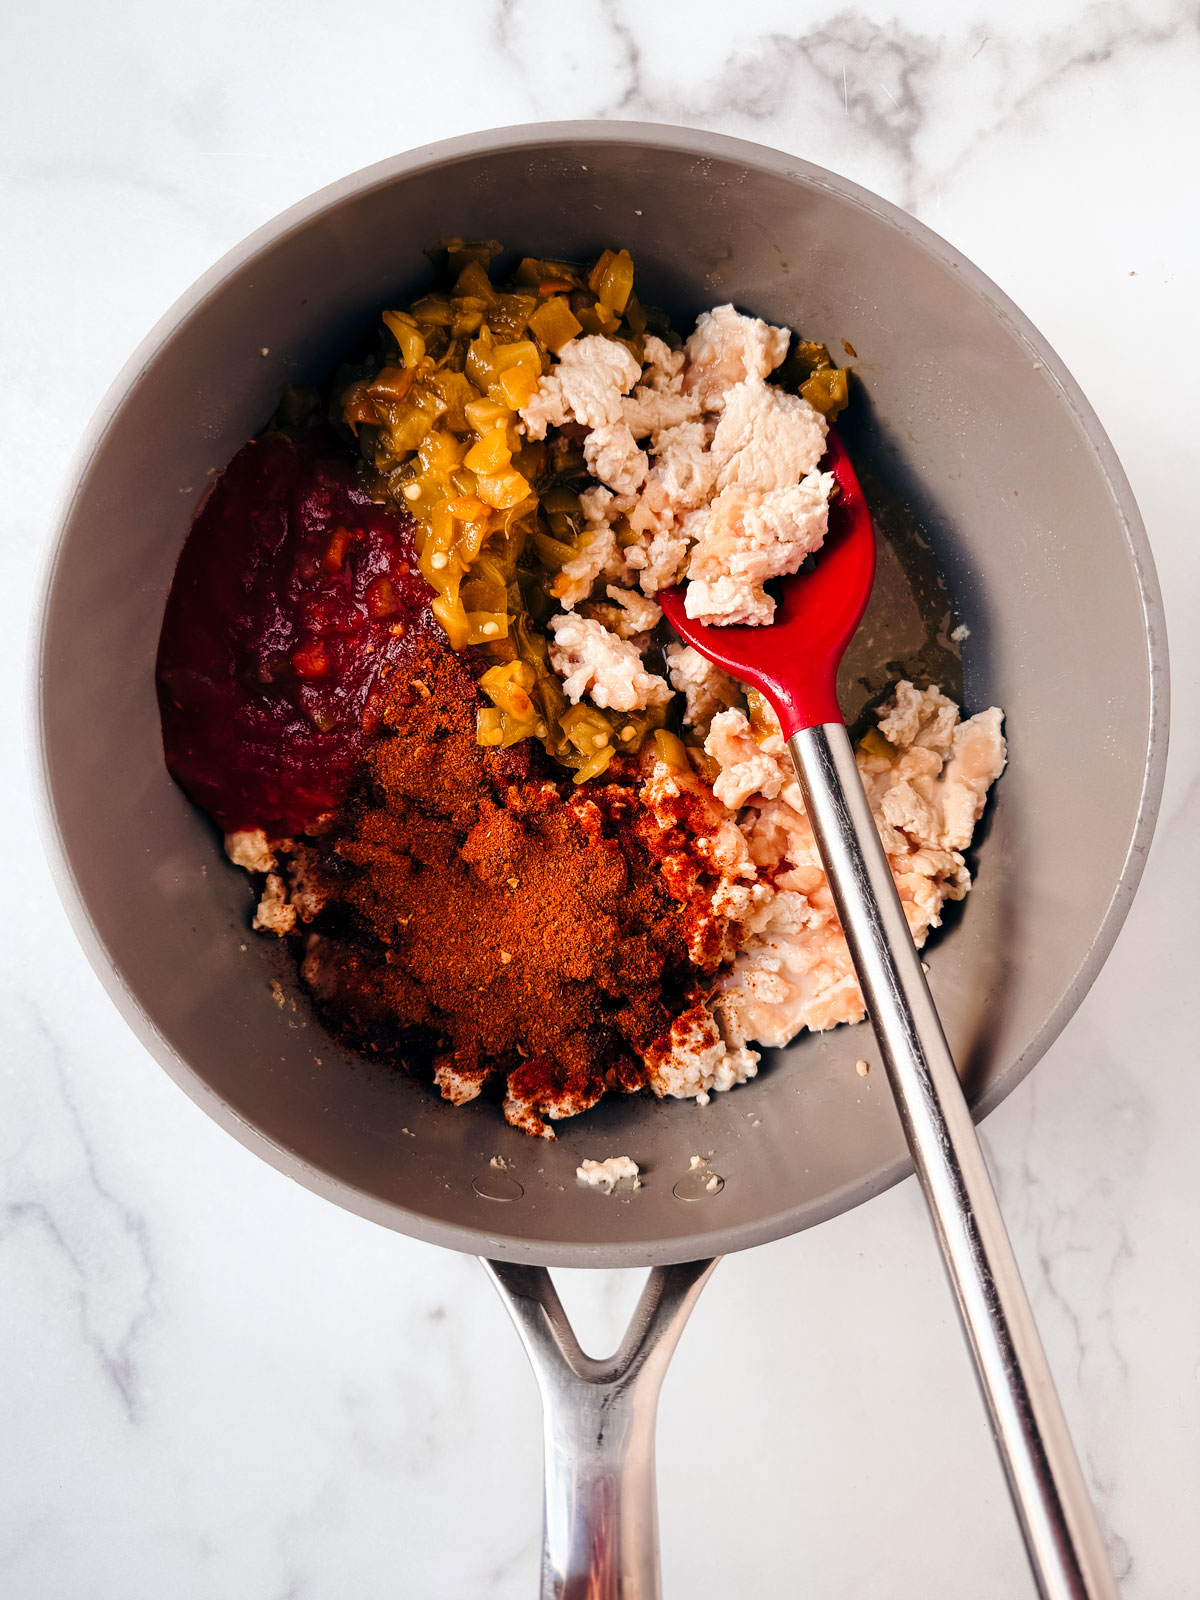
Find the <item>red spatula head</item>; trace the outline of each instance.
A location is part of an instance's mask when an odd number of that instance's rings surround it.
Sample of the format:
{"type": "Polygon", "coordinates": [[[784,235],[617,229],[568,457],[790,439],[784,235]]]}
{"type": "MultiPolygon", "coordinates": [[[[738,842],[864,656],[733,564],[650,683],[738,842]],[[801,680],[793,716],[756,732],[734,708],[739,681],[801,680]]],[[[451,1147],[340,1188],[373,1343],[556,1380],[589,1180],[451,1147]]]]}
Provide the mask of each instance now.
{"type": "Polygon", "coordinates": [[[684,586],[676,587],[657,596],[670,625],[683,640],[740,681],[761,691],[775,708],[785,737],[805,728],[843,720],[836,696],[836,677],[841,658],[860,621],[871,591],[875,568],[875,536],[863,493],[842,443],[831,428],[822,469],[832,472],[840,490],[830,506],[828,533],[815,558],[815,570],[781,579],[782,594],[771,626],[711,626],[688,618],[684,611],[684,586]]]}

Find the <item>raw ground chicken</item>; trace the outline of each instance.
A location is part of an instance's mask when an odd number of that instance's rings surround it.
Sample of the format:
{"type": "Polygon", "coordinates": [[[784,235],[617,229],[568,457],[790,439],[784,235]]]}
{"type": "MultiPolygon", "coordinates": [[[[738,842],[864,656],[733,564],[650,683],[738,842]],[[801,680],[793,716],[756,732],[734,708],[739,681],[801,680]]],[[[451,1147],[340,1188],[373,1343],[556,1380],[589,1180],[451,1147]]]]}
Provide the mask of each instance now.
{"type": "MultiPolygon", "coordinates": [[[[686,613],[709,623],[769,624],[775,604],[764,585],[796,570],[824,541],[834,478],[821,470],[828,424],[822,411],[772,378],[793,348],[792,334],[723,305],[701,315],[684,345],[648,332],[624,340],[574,327],[509,414],[511,437],[583,458],[575,540],[546,578],[541,672],[553,673],[554,692],[601,753],[574,759],[576,789],[540,757],[554,752],[535,699],[511,753],[533,750],[534,766],[478,767],[479,803],[461,823],[427,813],[423,845],[394,834],[388,869],[401,884],[412,849],[446,863],[461,925],[453,935],[474,964],[464,980],[461,1020],[446,1022],[432,1078],[445,1097],[461,1104],[499,1075],[510,1122],[551,1138],[551,1122],[585,1109],[607,1091],[647,1087],[657,1096],[708,1098],[756,1075],[760,1046],[782,1046],[801,1032],[862,1020],[865,1010],[785,745],[769,708],[664,630],[657,593],[686,577],[686,613]],[[579,984],[594,985],[568,962],[555,979],[582,1009],[534,1037],[504,1000],[524,973],[543,975],[544,962],[505,950],[481,966],[474,956],[499,940],[481,883],[495,877],[487,840],[507,830],[516,860],[515,829],[555,838],[580,886],[591,888],[585,848],[624,851],[620,872],[659,908],[658,968],[672,973],[667,1013],[655,1024],[652,990],[627,979],[618,940],[605,983],[623,994],[624,1022],[597,1033],[579,984]],[[534,1070],[558,1050],[575,1063],[534,1070]]],[[[423,960],[433,974],[439,954],[435,923],[400,915],[402,889],[341,878],[375,860],[365,836],[389,823],[384,744],[369,800],[315,837],[271,838],[259,828],[239,828],[226,839],[231,859],[265,878],[254,926],[302,941],[309,988],[330,1004],[353,990],[356,1021],[347,1036],[378,1039],[412,1017],[436,1021],[437,997],[412,977],[423,960]],[[389,951],[369,984],[328,911],[345,900],[389,951]]],[[[1005,755],[1001,713],[993,708],[967,720],[939,690],[902,680],[876,712],[879,730],[859,744],[857,761],[915,942],[920,946],[972,881],[963,856],[1005,755]]],[[[495,694],[476,666],[463,693],[492,695],[500,725],[521,702],[509,677],[495,694]]],[[[401,491],[420,514],[426,489],[400,456],[401,491]]],[[[617,918],[622,889],[596,901],[595,924],[617,918]]],[[[459,733],[461,768],[471,767],[469,721],[459,733]]],[[[347,392],[371,416],[361,380],[347,392]]],[[[438,587],[426,547],[420,570],[438,587]]],[[[622,921],[620,937],[645,938],[622,921]]],[[[380,377],[402,391],[391,366],[380,377]]],[[[408,804],[424,805],[414,780],[408,804]]]]}
{"type": "MultiPolygon", "coordinates": [[[[588,530],[578,559],[564,567],[556,592],[566,613],[585,601],[600,578],[610,599],[610,586],[638,590],[650,597],[688,572],[687,615],[712,623],[770,623],[775,605],[763,586],[772,578],[794,573],[825,537],[832,476],[817,469],[825,448],[826,420],[808,401],[766,381],[786,356],[792,336],[725,305],[702,315],[684,348],[675,350],[654,336],[645,337],[643,366],[614,341],[595,334],[572,341],[520,413],[529,438],[543,439],[548,428],[572,423],[587,428],[582,450],[589,470],[601,485],[583,499],[588,530]]],[[[570,642],[551,647],[555,670],[580,672],[580,661],[594,660],[602,684],[610,673],[608,640],[594,633],[582,641],[570,629],[570,642]]]]}

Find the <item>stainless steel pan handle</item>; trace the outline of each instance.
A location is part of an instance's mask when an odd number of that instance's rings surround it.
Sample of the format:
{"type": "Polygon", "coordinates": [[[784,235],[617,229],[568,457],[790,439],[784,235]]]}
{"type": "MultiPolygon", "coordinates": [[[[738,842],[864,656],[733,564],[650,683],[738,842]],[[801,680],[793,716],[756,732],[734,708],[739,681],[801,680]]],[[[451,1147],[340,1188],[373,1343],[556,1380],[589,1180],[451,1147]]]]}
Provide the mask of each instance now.
{"type": "Polygon", "coordinates": [[[849,737],[840,723],[801,730],[788,741],[806,805],[952,1286],[1042,1600],[1116,1600],[1116,1591],[1089,1499],[957,1073],[858,773],[849,737]]]}
{"type": "Polygon", "coordinates": [[[587,1356],[580,1348],[546,1268],[484,1261],[511,1313],[534,1370],[542,1399],[544,1434],[544,1537],[540,1600],[660,1600],[659,1555],[654,1453],[657,1406],[662,1381],[684,1325],[716,1261],[712,1260],[655,1268],[650,1275],[622,1344],[614,1356],[604,1362],[587,1356]]]}

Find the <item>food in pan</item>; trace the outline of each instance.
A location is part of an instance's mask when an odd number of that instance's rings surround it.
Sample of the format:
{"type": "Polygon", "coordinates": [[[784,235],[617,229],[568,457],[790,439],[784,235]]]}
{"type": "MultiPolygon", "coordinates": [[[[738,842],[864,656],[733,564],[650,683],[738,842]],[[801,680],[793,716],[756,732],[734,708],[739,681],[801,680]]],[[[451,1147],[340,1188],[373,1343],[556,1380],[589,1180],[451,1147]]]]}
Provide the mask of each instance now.
{"type": "Polygon", "coordinates": [[[629,1156],[616,1156],[600,1160],[585,1158],[576,1169],[577,1181],[585,1186],[598,1189],[605,1194],[612,1194],[622,1182],[635,1189],[640,1187],[639,1167],[629,1156]]]}
{"type": "MultiPolygon", "coordinates": [[[[157,668],[165,747],[171,773],[224,830],[229,857],[261,879],[255,928],[289,939],[324,1023],[352,1047],[426,1077],[454,1104],[495,1095],[510,1122],[538,1136],[612,1092],[705,1099],[756,1074],[760,1046],[863,1018],[863,1004],[780,732],[769,706],[673,639],[654,596],[686,577],[688,614],[715,623],[770,624],[773,580],[819,556],[837,489],[821,465],[829,423],[848,401],[848,378],[824,349],[724,304],[702,314],[685,341],[637,299],[629,254],[608,250],[589,268],[525,257],[503,284],[490,269],[496,246],[446,244],[441,286],[383,317],[377,349],[341,370],[325,392],[289,391],[269,429],[238,452],[195,518],[168,600],[157,668]]],[[[858,745],[858,760],[914,937],[920,944],[972,881],[963,855],[1006,754],[998,709],[967,718],[935,687],[899,679],[858,745]]]]}

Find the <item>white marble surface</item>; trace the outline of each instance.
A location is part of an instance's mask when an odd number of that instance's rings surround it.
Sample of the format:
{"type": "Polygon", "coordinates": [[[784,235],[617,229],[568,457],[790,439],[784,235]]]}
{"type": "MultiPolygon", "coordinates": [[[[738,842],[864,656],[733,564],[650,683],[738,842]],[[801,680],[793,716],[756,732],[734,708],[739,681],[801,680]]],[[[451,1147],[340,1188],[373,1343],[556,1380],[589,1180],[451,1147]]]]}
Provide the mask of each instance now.
{"type": "MultiPolygon", "coordinates": [[[[762,139],[829,166],[905,205],[963,249],[1026,309],[1076,373],[1110,432],[1144,508],[1167,600],[1177,709],[1163,817],[1137,905],[1093,993],[1043,1063],[985,1127],[1010,1222],[1128,1600],[1197,1593],[1195,1507],[1200,1491],[1200,1264],[1195,1147],[1200,1098],[1187,1004],[1195,988],[1200,741],[1192,705],[1200,666],[1200,582],[1193,491],[1200,40],[1193,6],[936,0],[820,11],[808,5],[506,0],[426,8],[360,0],[252,4],[48,1],[5,8],[0,24],[3,231],[2,556],[6,615],[25,606],[56,483],[94,405],[134,343],[202,269],[251,228],[322,183],[407,146],[477,127],[531,119],[605,115],[681,121],[762,139]]],[[[533,1382],[497,1298],[475,1264],[361,1223],[287,1182],[207,1122],[132,1040],[72,942],[37,849],[10,718],[0,774],[7,815],[0,1132],[0,1594],[26,1600],[323,1600],[396,1594],[426,1600],[514,1600],[534,1593],[540,1440],[533,1382]]],[[[917,1195],[912,1183],[816,1231],[724,1263],[702,1301],[667,1381],[659,1432],[666,1596],[822,1595],[907,1600],[1009,1600],[1032,1591],[917,1195]]],[[[606,1273],[566,1286],[603,1345],[632,1289],[606,1273]]],[[[2,637],[11,704],[25,649],[9,624],[2,637]]]]}

